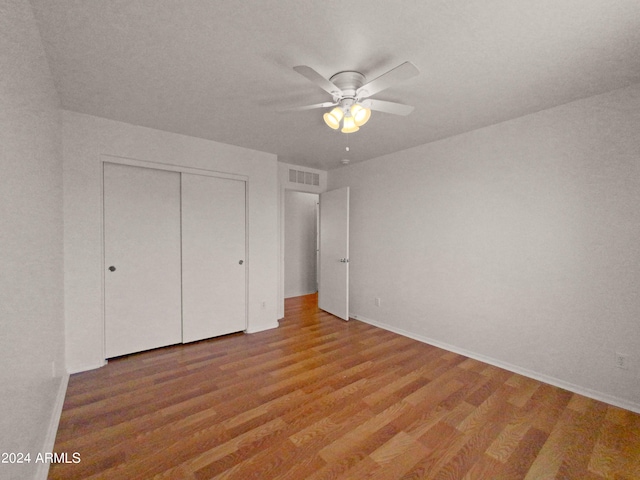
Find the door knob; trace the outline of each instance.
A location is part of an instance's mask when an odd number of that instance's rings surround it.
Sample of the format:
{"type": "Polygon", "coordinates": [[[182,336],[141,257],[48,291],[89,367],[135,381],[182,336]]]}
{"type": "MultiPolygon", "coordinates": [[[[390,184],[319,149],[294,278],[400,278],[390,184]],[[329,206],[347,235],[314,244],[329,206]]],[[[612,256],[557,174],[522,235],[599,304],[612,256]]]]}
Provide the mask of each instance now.
{"type": "Polygon", "coordinates": [[[116,271],[116,267],[115,266],[111,266],[107,269],[112,272],[116,271]]]}
{"type": "Polygon", "coordinates": [[[350,261],[346,258],[343,258],[339,260],[341,261],[339,262],[343,263],[347,263],[350,261]]]}
{"type": "Polygon", "coordinates": [[[244,263],[243,260],[239,260],[239,264],[242,265],[244,263]]]}

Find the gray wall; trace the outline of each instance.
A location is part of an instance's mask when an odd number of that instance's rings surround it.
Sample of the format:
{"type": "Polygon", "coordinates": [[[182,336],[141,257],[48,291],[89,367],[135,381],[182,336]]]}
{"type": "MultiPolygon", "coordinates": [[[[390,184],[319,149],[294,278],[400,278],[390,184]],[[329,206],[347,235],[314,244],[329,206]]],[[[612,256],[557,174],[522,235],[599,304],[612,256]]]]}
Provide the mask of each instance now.
{"type": "Polygon", "coordinates": [[[28,1],[2,2],[0,9],[0,134],[0,159],[2,170],[0,177],[0,263],[2,270],[0,277],[0,452],[32,452],[32,463],[22,465],[0,465],[0,478],[32,478],[36,471],[35,456],[44,449],[64,371],[63,267],[62,172],[60,119],[59,102],[44,54],[38,30],[28,1]]]}
{"type": "Polygon", "coordinates": [[[286,190],[285,196],[285,298],[309,294],[317,291],[317,263],[316,254],[317,244],[316,205],[318,201],[318,194],[291,191],[286,190]]]}
{"type": "Polygon", "coordinates": [[[350,283],[352,314],[400,332],[640,411],[640,109],[640,84],[425,145],[329,172],[328,189],[351,186],[350,283]],[[628,353],[630,364],[626,371],[614,367],[615,352],[628,353]],[[381,307],[374,306],[374,297],[381,297],[381,307]]]}

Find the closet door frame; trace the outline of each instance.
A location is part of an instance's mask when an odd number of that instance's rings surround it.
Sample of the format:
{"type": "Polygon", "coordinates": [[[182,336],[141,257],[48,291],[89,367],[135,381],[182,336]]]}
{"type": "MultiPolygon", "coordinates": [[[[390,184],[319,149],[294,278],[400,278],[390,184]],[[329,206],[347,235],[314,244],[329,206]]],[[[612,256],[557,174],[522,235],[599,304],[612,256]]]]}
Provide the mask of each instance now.
{"type": "MultiPolygon", "coordinates": [[[[115,164],[190,174],[201,175],[243,181],[245,182],[245,254],[244,258],[245,274],[245,333],[248,328],[249,286],[249,269],[250,259],[248,246],[249,242],[249,193],[250,185],[248,176],[178,165],[161,163],[105,154],[101,154],[99,163],[101,172],[103,172],[105,163],[115,164]]],[[[100,185],[101,191],[100,199],[103,218],[100,224],[102,241],[101,246],[101,286],[102,338],[102,356],[107,364],[106,353],[106,344],[105,279],[105,254],[104,231],[104,178],[101,174],[101,181],[100,185]]]]}

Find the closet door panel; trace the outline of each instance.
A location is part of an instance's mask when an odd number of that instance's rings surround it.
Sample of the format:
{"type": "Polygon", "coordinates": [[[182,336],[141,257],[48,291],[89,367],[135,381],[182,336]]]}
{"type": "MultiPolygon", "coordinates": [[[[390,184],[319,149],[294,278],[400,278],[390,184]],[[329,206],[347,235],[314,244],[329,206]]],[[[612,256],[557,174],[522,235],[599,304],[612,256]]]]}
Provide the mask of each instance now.
{"type": "Polygon", "coordinates": [[[113,357],[181,342],[180,192],[180,173],[116,164],[104,163],[104,258],[105,340],[106,358],[113,357]]]}
{"type": "Polygon", "coordinates": [[[246,330],[246,280],[245,181],[182,173],[182,268],[183,306],[183,343],[246,330]]]}

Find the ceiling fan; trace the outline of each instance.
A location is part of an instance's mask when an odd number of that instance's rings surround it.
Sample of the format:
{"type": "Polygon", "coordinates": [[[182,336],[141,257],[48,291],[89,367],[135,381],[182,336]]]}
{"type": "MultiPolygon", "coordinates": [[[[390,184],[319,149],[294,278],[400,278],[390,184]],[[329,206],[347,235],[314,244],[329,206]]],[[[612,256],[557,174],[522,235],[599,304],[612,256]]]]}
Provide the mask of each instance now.
{"type": "Polygon", "coordinates": [[[407,115],[413,111],[414,107],[394,102],[372,99],[370,97],[381,91],[390,87],[395,84],[406,80],[419,74],[419,70],[410,62],[405,62],[367,83],[364,75],[356,71],[343,71],[335,74],[327,80],[312,68],[307,66],[294,66],[294,70],[314,83],[332,96],[333,101],[287,109],[289,111],[300,111],[321,108],[335,107],[330,111],[325,113],[323,117],[326,124],[333,129],[338,129],[342,120],[342,133],[354,133],[369,120],[372,110],[399,115],[407,115]]]}

